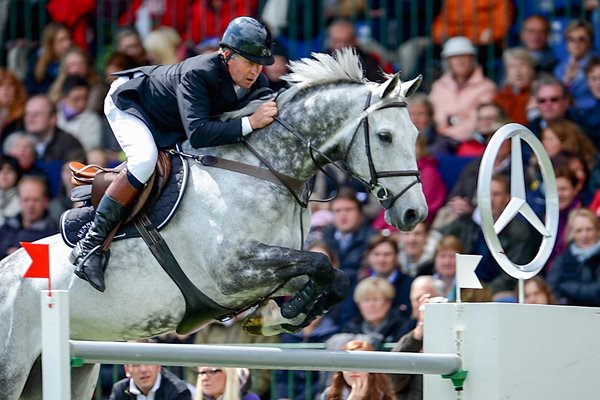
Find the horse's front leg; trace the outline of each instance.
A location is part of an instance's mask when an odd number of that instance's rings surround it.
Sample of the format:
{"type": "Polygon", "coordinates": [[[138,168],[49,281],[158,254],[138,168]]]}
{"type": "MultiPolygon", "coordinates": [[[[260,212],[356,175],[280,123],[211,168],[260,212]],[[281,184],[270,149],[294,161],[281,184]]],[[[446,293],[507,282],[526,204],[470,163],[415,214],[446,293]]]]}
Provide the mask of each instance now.
{"type": "Polygon", "coordinates": [[[349,288],[348,278],[343,272],[334,268],[327,257],[321,253],[301,251],[288,248],[267,245],[260,243],[248,244],[238,253],[239,257],[238,274],[242,271],[242,279],[236,281],[235,291],[246,288],[269,287],[284,287],[284,294],[290,294],[291,298],[281,305],[281,316],[289,321],[301,315],[306,317],[299,323],[289,323],[287,330],[295,330],[307,325],[315,318],[346,298],[349,288]],[[293,279],[303,277],[309,279],[293,279]]]}

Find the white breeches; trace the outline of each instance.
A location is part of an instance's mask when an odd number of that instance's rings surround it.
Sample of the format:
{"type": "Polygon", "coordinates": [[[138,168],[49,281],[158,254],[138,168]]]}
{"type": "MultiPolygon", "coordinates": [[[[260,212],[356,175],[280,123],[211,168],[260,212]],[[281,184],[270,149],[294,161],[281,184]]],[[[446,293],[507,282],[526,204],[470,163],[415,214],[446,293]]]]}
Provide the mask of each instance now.
{"type": "Polygon", "coordinates": [[[152,175],[154,171],[158,156],[158,150],[152,134],[146,125],[140,119],[117,108],[114,103],[111,96],[114,91],[121,85],[130,79],[126,77],[120,77],[113,82],[105,99],[104,108],[104,112],[111,128],[127,159],[127,169],[136,179],[142,183],[146,183],[152,175]]]}

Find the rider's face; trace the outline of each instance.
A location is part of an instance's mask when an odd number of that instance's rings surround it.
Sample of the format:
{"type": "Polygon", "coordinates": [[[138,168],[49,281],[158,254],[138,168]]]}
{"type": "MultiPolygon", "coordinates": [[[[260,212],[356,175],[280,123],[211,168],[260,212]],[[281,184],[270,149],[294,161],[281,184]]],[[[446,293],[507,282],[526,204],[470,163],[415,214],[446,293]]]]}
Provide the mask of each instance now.
{"type": "Polygon", "coordinates": [[[234,53],[227,63],[229,73],[235,84],[246,89],[250,88],[255,82],[261,73],[263,66],[253,62],[239,55],[234,53]]]}

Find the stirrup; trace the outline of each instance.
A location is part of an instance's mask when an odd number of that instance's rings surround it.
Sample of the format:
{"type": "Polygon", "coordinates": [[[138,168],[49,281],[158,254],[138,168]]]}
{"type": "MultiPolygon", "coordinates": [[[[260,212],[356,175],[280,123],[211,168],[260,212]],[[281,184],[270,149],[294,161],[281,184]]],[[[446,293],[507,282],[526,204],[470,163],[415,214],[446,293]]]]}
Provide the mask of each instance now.
{"type": "Polygon", "coordinates": [[[95,247],[84,256],[82,257],[78,257],[78,261],[75,265],[76,267],[74,271],[74,274],[81,279],[87,282],[95,289],[101,292],[103,292],[106,288],[97,286],[89,277],[87,273],[84,264],[89,258],[93,256],[100,257],[101,263],[102,261],[100,274],[104,275],[108,262],[110,255],[110,249],[106,251],[102,250],[102,244],[95,247]]]}

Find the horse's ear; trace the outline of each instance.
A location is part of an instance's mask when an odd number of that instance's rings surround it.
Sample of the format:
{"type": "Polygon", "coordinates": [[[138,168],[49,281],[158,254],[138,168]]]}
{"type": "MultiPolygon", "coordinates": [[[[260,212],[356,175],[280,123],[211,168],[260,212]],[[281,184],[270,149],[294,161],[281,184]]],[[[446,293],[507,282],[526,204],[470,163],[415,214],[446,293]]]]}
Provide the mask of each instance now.
{"type": "Polygon", "coordinates": [[[401,72],[397,72],[393,77],[389,79],[385,82],[380,85],[378,92],[381,94],[380,97],[382,99],[390,95],[394,90],[400,81],[400,78],[401,72]]]}
{"type": "Polygon", "coordinates": [[[420,86],[422,82],[423,78],[422,75],[420,75],[416,78],[412,80],[401,84],[401,94],[406,98],[410,97],[411,95],[415,93],[420,86]]]}

